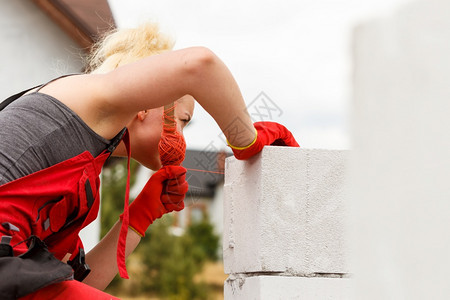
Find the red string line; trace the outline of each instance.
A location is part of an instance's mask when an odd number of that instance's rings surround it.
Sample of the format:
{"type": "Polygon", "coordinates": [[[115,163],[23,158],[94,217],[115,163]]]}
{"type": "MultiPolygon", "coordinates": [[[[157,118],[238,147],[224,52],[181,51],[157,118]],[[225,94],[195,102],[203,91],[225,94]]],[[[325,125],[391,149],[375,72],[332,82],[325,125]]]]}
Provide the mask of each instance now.
{"type": "Polygon", "coordinates": [[[193,171],[201,172],[210,173],[220,174],[224,174],[224,172],[216,171],[202,170],[200,169],[186,168],[186,170],[193,171]]]}

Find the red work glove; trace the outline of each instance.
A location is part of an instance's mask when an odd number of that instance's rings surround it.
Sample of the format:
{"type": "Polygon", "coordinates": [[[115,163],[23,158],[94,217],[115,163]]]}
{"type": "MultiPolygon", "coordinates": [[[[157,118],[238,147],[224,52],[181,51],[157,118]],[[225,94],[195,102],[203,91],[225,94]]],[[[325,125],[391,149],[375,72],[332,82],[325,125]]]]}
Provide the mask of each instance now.
{"type": "Polygon", "coordinates": [[[249,158],[260,152],[264,146],[268,145],[285,146],[300,147],[296,141],[292,134],[287,128],[282,125],[275,122],[255,122],[254,126],[256,130],[256,136],[254,141],[249,145],[245,147],[238,147],[232,146],[229,142],[228,144],[232,149],[234,155],[237,159],[244,160],[249,158]]]}
{"type": "Polygon", "coordinates": [[[181,211],[184,207],[184,199],[188,189],[188,184],[186,180],[186,168],[179,166],[164,166],[154,174],[150,178],[143,189],[133,202],[129,205],[129,226],[139,234],[145,237],[145,232],[150,224],[155,220],[172,211],[181,211]]]}

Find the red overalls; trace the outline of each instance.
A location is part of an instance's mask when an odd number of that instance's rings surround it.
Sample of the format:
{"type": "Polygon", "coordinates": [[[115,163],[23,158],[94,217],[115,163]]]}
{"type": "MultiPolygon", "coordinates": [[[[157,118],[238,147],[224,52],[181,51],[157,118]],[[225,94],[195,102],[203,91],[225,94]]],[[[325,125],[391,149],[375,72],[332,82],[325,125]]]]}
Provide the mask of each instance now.
{"type": "MultiPolygon", "coordinates": [[[[26,253],[29,247],[27,241],[34,236],[45,243],[49,251],[60,261],[67,253],[71,254],[70,260],[73,264],[75,278],[83,279],[89,271],[84,262],[84,253],[82,243],[78,235],[80,230],[96,219],[99,208],[99,175],[105,162],[125,134],[128,149],[128,135],[125,129],[114,139],[113,144],[106,150],[95,158],[87,151],[77,156],[63,162],[0,186],[0,224],[1,250],[8,249],[2,253],[8,258],[0,257],[0,270],[8,267],[8,260],[18,259],[18,255],[28,258],[26,253]],[[15,258],[5,255],[9,250],[12,246],[15,258]]],[[[111,300],[111,296],[78,282],[70,281],[65,281],[28,295],[26,299],[49,299],[50,294],[53,300],[56,295],[66,299],[74,299],[75,295],[82,296],[94,296],[100,300],[102,294],[111,300]],[[76,295],[73,288],[66,288],[76,285],[76,295]]],[[[53,282],[44,283],[37,283],[41,287],[73,277],[73,274],[65,274],[59,278],[52,278],[53,282]]],[[[30,291],[21,291],[19,285],[14,297],[27,295],[30,291]]],[[[0,298],[5,299],[9,294],[3,294],[0,288],[0,298]]],[[[124,244],[124,239],[122,235],[120,241],[124,244]]],[[[7,105],[12,101],[8,98],[7,105]]],[[[125,251],[119,247],[119,251],[125,251]]]]}
{"type": "MultiPolygon", "coordinates": [[[[17,227],[20,231],[2,229],[3,234],[12,235],[11,245],[15,245],[25,240],[32,235],[39,237],[56,257],[61,260],[68,253],[72,253],[72,258],[77,254],[79,248],[83,248],[78,235],[79,231],[97,217],[99,206],[99,175],[105,160],[109,157],[109,153],[105,152],[95,158],[87,151],[78,156],[48,168],[0,186],[0,223],[10,223],[17,227]]],[[[14,247],[14,255],[22,254],[28,249],[26,242],[14,247]]]]}

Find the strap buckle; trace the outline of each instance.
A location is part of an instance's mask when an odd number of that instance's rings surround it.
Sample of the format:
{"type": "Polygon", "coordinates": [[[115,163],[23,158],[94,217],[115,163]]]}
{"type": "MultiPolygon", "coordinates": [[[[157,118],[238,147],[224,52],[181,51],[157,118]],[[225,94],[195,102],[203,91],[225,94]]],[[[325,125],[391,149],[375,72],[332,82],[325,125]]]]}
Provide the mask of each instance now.
{"type": "Polygon", "coordinates": [[[85,253],[83,248],[79,248],[79,252],[76,257],[72,260],[67,262],[72,268],[74,271],[74,278],[78,281],[82,281],[87,277],[91,270],[89,266],[85,261],[85,253]]]}
{"type": "Polygon", "coordinates": [[[121,141],[127,131],[127,129],[125,126],[111,141],[107,149],[107,151],[111,153],[114,152],[114,151],[121,141]]]}

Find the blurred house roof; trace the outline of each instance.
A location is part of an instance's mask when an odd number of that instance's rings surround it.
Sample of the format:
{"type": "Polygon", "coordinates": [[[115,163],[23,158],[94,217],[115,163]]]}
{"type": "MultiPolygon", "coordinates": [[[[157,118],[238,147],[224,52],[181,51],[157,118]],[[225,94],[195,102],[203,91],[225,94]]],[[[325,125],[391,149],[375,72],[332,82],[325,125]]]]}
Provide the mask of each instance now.
{"type": "Polygon", "coordinates": [[[188,196],[193,197],[212,197],[214,196],[217,185],[222,183],[224,179],[224,174],[223,176],[225,162],[225,158],[231,154],[223,152],[208,151],[186,150],[185,159],[183,163],[183,167],[187,168],[186,180],[189,182],[189,189],[188,196]]]}
{"type": "Polygon", "coordinates": [[[86,51],[89,51],[92,45],[100,36],[116,27],[112,13],[107,0],[33,0],[34,3],[43,11],[59,26],[75,41],[86,51]]]}

